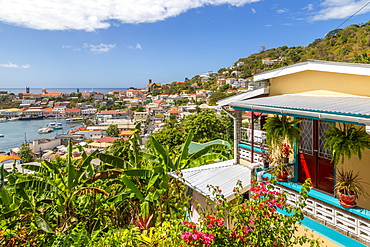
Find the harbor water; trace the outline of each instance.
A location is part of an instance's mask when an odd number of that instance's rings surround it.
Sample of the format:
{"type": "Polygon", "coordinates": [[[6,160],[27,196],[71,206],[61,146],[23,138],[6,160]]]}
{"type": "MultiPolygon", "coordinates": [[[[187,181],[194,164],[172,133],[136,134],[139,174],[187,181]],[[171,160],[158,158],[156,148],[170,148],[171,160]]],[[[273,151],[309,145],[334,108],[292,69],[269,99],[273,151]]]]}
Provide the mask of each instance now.
{"type": "Polygon", "coordinates": [[[36,139],[49,138],[53,138],[59,134],[66,134],[69,130],[83,126],[79,122],[78,124],[66,123],[66,119],[44,119],[42,120],[24,120],[1,122],[0,125],[0,134],[4,134],[4,137],[0,137],[0,152],[8,152],[12,148],[18,147],[25,141],[30,142],[36,139]],[[56,130],[53,132],[42,134],[37,133],[38,129],[46,127],[51,121],[56,121],[63,124],[63,129],[56,130]]]}

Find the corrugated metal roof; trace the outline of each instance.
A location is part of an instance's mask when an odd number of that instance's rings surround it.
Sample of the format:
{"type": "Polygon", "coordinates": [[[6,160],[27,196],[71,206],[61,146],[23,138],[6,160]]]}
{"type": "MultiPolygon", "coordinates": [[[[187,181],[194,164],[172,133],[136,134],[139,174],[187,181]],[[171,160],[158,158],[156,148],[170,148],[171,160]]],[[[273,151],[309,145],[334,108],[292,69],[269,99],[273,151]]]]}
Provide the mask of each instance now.
{"type": "MultiPolygon", "coordinates": [[[[186,185],[197,191],[203,195],[213,197],[212,192],[214,191],[206,186],[211,185],[218,186],[222,194],[227,198],[233,195],[233,191],[239,179],[241,181],[244,188],[250,185],[251,174],[251,170],[247,167],[242,165],[237,164],[233,164],[234,160],[230,160],[228,161],[220,162],[182,170],[182,179],[186,185]]],[[[175,173],[171,173],[172,176],[176,177],[175,173]]]]}
{"type": "Polygon", "coordinates": [[[365,118],[370,118],[370,97],[342,96],[326,96],[302,95],[292,94],[290,95],[283,95],[267,97],[235,102],[231,104],[233,107],[242,108],[244,107],[248,110],[254,109],[261,111],[260,107],[271,108],[271,111],[279,113],[279,109],[283,111],[285,109],[298,110],[307,112],[326,113],[330,114],[351,116],[365,118]]]}
{"type": "Polygon", "coordinates": [[[252,90],[248,92],[237,95],[232,96],[218,101],[216,105],[220,107],[228,105],[233,102],[248,99],[262,95],[267,94],[269,94],[269,89],[267,88],[261,88],[253,90],[252,90]]]}

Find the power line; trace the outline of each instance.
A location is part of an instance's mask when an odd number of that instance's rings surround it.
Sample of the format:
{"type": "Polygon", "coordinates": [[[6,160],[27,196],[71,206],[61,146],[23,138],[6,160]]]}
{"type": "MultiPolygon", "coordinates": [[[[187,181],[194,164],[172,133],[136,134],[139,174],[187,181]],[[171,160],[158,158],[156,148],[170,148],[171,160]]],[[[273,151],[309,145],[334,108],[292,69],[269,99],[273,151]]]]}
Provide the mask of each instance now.
{"type": "Polygon", "coordinates": [[[352,15],[339,25],[336,29],[338,29],[340,27],[349,20],[353,17],[368,5],[370,4],[370,1],[368,2],[362,7],[352,15]]]}

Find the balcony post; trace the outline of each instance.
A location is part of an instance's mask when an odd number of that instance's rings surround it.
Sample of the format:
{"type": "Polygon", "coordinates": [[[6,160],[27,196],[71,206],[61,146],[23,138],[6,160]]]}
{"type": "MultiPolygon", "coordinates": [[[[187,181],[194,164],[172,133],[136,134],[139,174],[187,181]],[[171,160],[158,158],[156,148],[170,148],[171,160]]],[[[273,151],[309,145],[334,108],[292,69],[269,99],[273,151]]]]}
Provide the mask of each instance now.
{"type": "Polygon", "coordinates": [[[238,144],[240,143],[241,137],[242,118],[242,113],[240,110],[236,110],[235,112],[234,123],[234,164],[239,164],[240,156],[239,148],[238,144]]]}
{"type": "Polygon", "coordinates": [[[255,115],[254,117],[254,112],[251,112],[251,159],[250,157],[251,161],[250,162],[251,164],[254,163],[254,121],[255,121],[254,119],[255,115]]]}

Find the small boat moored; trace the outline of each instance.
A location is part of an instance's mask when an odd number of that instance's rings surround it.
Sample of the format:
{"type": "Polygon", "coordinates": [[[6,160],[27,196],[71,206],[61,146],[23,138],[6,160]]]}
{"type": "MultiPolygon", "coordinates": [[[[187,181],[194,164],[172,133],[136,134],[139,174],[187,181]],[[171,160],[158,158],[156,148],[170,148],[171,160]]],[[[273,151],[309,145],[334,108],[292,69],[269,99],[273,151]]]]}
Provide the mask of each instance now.
{"type": "Polygon", "coordinates": [[[40,128],[38,131],[39,134],[48,133],[55,131],[54,130],[54,129],[46,127],[47,128],[40,128]]]}
{"type": "Polygon", "coordinates": [[[54,121],[52,122],[51,122],[46,126],[49,128],[51,128],[55,130],[56,129],[62,129],[63,127],[62,123],[58,123],[54,121]]]}
{"type": "Polygon", "coordinates": [[[4,134],[0,134],[0,137],[4,137],[4,134]]]}

